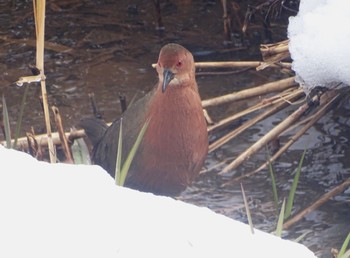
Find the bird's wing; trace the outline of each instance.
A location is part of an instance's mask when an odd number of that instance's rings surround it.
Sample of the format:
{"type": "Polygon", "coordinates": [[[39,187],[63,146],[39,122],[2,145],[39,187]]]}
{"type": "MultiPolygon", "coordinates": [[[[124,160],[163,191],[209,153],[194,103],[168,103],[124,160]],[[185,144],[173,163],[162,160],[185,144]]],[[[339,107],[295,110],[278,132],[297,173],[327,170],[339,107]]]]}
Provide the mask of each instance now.
{"type": "Polygon", "coordinates": [[[90,141],[91,141],[92,146],[94,146],[100,141],[102,137],[105,133],[108,127],[108,126],[103,120],[93,117],[83,118],[79,123],[78,126],[83,128],[85,131],[85,133],[90,141]]]}
{"type": "MultiPolygon", "coordinates": [[[[146,120],[146,113],[148,109],[149,104],[156,90],[156,88],[150,92],[132,105],[123,113],[122,118],[122,129],[123,133],[122,144],[122,163],[125,160],[132,147],[133,146],[140,131],[146,120]]],[[[117,148],[119,139],[120,123],[121,119],[118,119],[112,123],[112,124],[106,131],[101,139],[98,144],[94,146],[93,157],[94,163],[100,165],[111,174],[113,178],[115,174],[116,157],[117,153],[117,148]]]]}

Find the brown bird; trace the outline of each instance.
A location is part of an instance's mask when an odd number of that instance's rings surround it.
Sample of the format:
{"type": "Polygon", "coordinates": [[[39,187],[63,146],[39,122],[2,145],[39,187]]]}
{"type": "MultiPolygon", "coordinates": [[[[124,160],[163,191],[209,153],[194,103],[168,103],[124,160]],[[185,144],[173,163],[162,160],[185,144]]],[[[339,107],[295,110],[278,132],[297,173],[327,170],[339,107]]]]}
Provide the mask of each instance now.
{"type": "MultiPolygon", "coordinates": [[[[149,119],[149,123],[141,143],[133,160],[126,179],[125,186],[135,189],[161,195],[177,195],[193,182],[202,167],[208,152],[208,140],[207,127],[195,78],[195,68],[193,56],[187,49],[177,44],[167,44],[161,50],[156,68],[158,73],[159,81],[153,90],[125,111],[122,117],[123,129],[123,145],[122,152],[124,161],[145,122],[149,119]]],[[[94,145],[92,158],[95,164],[99,164],[114,177],[115,171],[116,158],[120,120],[116,120],[109,128],[101,121],[97,123],[97,119],[86,119],[82,121],[82,125],[94,145]]]]}

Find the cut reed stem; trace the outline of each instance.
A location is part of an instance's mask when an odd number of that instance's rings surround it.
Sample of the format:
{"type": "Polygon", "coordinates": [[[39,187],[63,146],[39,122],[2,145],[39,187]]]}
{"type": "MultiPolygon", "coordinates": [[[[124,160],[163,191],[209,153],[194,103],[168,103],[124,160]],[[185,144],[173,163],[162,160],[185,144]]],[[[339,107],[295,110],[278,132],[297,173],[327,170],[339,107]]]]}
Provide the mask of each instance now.
{"type": "Polygon", "coordinates": [[[291,77],[277,81],[264,84],[248,89],[237,92],[234,92],[230,94],[225,95],[202,101],[202,106],[205,108],[213,106],[215,106],[226,103],[245,99],[278,91],[282,91],[298,84],[295,81],[295,77],[291,77]]]}
{"type": "Polygon", "coordinates": [[[53,106],[52,108],[52,112],[53,111],[56,124],[58,133],[60,139],[61,145],[63,148],[64,153],[66,157],[66,162],[73,164],[74,162],[69,144],[68,145],[68,141],[64,131],[61,116],[59,110],[57,107],[53,106]]]}
{"type": "Polygon", "coordinates": [[[56,163],[57,158],[56,157],[56,150],[52,138],[48,101],[46,88],[44,68],[44,46],[45,24],[45,18],[46,0],[33,0],[34,13],[36,33],[36,38],[37,42],[36,47],[36,68],[40,71],[41,79],[40,81],[44,113],[48,144],[50,160],[51,163],[56,163]]]}

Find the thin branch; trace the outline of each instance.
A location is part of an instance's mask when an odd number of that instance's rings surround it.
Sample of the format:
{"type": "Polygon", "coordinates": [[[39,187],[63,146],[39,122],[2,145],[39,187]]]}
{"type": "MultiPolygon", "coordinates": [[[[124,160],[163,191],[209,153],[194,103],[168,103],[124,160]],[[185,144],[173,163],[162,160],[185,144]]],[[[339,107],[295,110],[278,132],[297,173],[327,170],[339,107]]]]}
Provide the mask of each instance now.
{"type": "Polygon", "coordinates": [[[341,184],[335,187],[330,191],[322,196],[315,202],[311,205],[303,210],[297,214],[292,218],[283,224],[283,229],[287,229],[294,224],[310,213],[318,208],[325,203],[330,199],[335,196],[344,191],[350,186],[350,178],[346,180],[341,184]]]}

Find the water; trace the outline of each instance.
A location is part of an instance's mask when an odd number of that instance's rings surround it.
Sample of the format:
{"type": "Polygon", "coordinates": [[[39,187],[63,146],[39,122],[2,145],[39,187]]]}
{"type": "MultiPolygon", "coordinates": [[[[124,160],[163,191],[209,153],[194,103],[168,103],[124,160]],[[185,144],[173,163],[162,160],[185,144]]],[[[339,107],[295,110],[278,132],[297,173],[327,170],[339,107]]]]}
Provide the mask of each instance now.
{"type": "MultiPolygon", "coordinates": [[[[224,39],[222,21],[222,9],[219,1],[203,0],[164,1],[162,4],[164,31],[156,31],[155,12],[151,1],[134,0],[104,1],[67,1],[49,1],[47,7],[46,40],[57,44],[54,50],[47,50],[45,54],[45,67],[50,103],[59,107],[67,130],[83,117],[92,115],[87,93],[94,92],[99,106],[106,120],[111,121],[120,115],[118,95],[123,94],[130,101],[136,94],[139,98],[156,84],[156,73],[151,66],[157,59],[160,47],[169,42],[176,42],[185,46],[194,54],[196,61],[235,60],[261,60],[257,50],[260,43],[267,40],[266,34],[262,28],[261,17],[255,16],[254,26],[249,27],[245,45],[223,45],[224,39]],[[67,51],[59,45],[68,47],[67,51]]],[[[350,176],[349,151],[349,122],[350,104],[345,101],[315,125],[274,164],[280,200],[287,197],[298,162],[306,147],[307,151],[295,201],[295,212],[310,205],[314,200],[350,176]]],[[[34,29],[31,1],[10,1],[0,3],[2,11],[0,15],[1,27],[0,35],[1,51],[0,93],[4,93],[9,107],[11,123],[14,128],[24,88],[15,87],[13,82],[22,76],[31,75],[29,65],[35,64],[35,54],[33,45],[34,29]]],[[[284,233],[285,237],[292,239],[309,230],[311,232],[301,241],[320,257],[331,257],[330,248],[339,248],[349,231],[350,190],[347,190],[313,212],[284,233]]],[[[187,202],[208,207],[217,212],[247,222],[239,184],[221,187],[230,175],[219,175],[222,166],[200,176],[196,182],[177,198],[187,202]]],[[[254,226],[269,232],[275,230],[276,214],[274,207],[270,177],[266,170],[242,182],[250,205],[254,226]]],[[[197,79],[203,99],[246,88],[284,77],[280,71],[270,69],[259,73],[251,70],[229,75],[198,75],[197,79]]],[[[206,166],[210,167],[226,159],[234,158],[285,117],[293,108],[275,115],[271,118],[256,125],[209,156],[206,166]]],[[[31,84],[29,93],[22,134],[33,126],[37,134],[44,131],[44,122],[39,100],[40,88],[31,84]]],[[[251,171],[266,160],[265,150],[252,157],[232,173],[240,174],[251,171]]],[[[227,113],[243,109],[249,104],[243,101],[208,110],[215,120],[227,113]]],[[[272,22],[272,38],[274,42],[285,39],[287,19],[283,16],[272,22]]]]}

